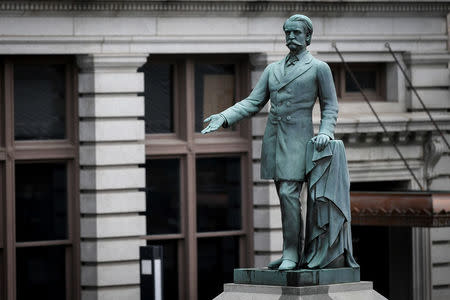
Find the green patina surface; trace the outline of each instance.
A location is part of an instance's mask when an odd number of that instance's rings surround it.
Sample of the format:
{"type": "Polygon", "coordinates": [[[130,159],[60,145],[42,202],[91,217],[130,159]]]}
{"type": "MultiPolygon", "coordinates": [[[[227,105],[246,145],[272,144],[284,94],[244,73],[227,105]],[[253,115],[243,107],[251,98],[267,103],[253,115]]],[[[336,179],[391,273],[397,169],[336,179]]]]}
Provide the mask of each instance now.
{"type": "Polygon", "coordinates": [[[312,270],[308,269],[304,269],[284,271],[266,269],[248,268],[246,269],[234,269],[234,283],[239,284],[271,285],[282,286],[305,286],[331,284],[354,282],[360,282],[360,268],[345,268],[323,269],[312,270]]]}

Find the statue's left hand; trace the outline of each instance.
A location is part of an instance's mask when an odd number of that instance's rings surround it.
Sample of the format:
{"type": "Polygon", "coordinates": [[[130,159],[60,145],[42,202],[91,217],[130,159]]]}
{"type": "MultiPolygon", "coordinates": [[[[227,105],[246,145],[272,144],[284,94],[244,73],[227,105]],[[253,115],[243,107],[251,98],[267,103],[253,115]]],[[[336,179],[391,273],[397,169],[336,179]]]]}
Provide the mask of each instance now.
{"type": "Polygon", "coordinates": [[[312,138],[313,143],[314,142],[316,150],[320,152],[327,146],[330,140],[330,137],[324,134],[320,134],[312,138]]]}

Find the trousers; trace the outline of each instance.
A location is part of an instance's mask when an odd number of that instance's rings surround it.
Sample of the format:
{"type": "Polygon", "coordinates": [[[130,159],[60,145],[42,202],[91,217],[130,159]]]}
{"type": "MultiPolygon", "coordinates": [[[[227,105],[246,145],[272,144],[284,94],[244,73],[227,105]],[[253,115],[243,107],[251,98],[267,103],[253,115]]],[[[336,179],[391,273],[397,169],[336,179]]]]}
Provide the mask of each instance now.
{"type": "Polygon", "coordinates": [[[283,245],[283,250],[282,259],[288,259],[297,263],[301,260],[300,253],[302,248],[303,234],[303,223],[301,210],[300,195],[303,182],[299,181],[285,181],[281,180],[275,182],[277,192],[280,202],[282,223],[283,245]]]}

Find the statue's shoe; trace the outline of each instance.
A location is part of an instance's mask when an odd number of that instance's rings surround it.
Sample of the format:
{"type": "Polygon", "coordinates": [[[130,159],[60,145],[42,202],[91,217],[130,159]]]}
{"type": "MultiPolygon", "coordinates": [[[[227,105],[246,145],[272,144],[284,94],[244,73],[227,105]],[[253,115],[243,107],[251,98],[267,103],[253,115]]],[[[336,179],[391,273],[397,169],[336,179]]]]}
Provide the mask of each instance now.
{"type": "Polygon", "coordinates": [[[296,268],[297,264],[296,262],[286,259],[285,258],[279,267],[278,270],[281,271],[291,270],[296,268]]]}
{"type": "Polygon", "coordinates": [[[282,264],[283,260],[284,259],[281,258],[277,259],[269,263],[268,266],[269,269],[278,269],[281,264],[282,264]]]}

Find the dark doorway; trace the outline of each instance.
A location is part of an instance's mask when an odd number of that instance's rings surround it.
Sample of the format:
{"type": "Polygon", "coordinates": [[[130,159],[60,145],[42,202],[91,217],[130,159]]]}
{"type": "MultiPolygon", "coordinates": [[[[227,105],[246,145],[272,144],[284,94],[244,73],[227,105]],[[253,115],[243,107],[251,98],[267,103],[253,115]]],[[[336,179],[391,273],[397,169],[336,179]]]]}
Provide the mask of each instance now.
{"type": "MultiPolygon", "coordinates": [[[[354,257],[361,267],[361,281],[373,281],[374,289],[381,294],[391,300],[409,300],[413,298],[413,287],[412,282],[413,274],[412,265],[413,261],[412,256],[412,227],[390,226],[373,226],[353,225],[352,229],[354,253],[354,257]]],[[[404,191],[409,190],[410,185],[410,181],[400,180],[397,181],[351,182],[351,191],[368,192],[385,192],[404,191]]]]}
{"type": "Polygon", "coordinates": [[[407,300],[412,299],[412,236],[410,227],[401,227],[359,226],[352,226],[354,254],[355,258],[361,267],[361,281],[373,281],[375,290],[389,299],[394,300],[407,300]]]}

